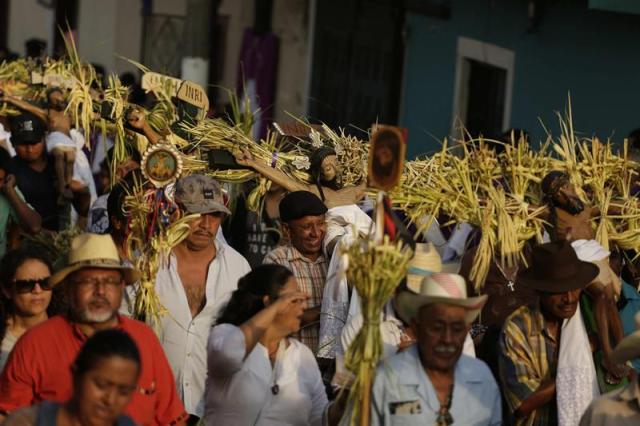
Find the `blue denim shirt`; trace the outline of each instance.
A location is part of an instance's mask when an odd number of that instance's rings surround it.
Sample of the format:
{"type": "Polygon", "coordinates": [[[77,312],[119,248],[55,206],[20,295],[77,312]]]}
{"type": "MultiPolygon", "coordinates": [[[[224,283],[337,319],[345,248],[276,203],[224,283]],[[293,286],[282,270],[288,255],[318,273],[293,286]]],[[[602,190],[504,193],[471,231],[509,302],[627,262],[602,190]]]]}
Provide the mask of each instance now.
{"type": "MultiPolygon", "coordinates": [[[[435,390],[419,359],[417,344],[406,350],[397,354],[380,364],[377,371],[372,394],[371,425],[406,425],[435,425],[440,405],[435,390]]],[[[455,424],[468,426],[497,425],[502,424],[501,401],[498,387],[489,369],[484,362],[462,354],[455,367],[453,399],[450,412],[455,424]]]]}
{"type": "MultiPolygon", "coordinates": [[[[632,286],[623,281],[622,282],[622,287],[621,291],[622,295],[626,301],[626,303],[623,308],[619,311],[624,334],[625,336],[634,332],[637,330],[635,320],[635,316],[640,310],[640,293],[632,286]]],[[[640,373],[640,359],[637,358],[632,361],[633,368],[640,373]]]]}

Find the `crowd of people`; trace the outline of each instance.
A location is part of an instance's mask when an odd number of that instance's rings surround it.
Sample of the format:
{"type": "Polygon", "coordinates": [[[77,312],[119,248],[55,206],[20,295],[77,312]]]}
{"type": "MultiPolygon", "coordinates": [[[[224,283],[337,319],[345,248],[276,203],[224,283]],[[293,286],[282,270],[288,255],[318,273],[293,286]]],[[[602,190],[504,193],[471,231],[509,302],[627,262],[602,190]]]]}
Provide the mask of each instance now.
{"type": "MultiPolygon", "coordinates": [[[[342,249],[371,228],[371,202],[344,202],[365,188],[328,184],[336,178],[336,151],[320,149],[313,161],[317,173],[313,184],[293,186],[271,166],[245,152],[236,153],[237,164],[252,169],[271,182],[258,213],[247,208],[244,191],[230,201],[223,184],[204,172],[181,175],[171,189],[176,212],[168,221],[187,217],[187,232],[160,263],[153,284],[161,311],[159,318],[136,316],[137,295],[142,285],[136,259],[145,253],[131,253],[126,244],[130,231],[130,212],[123,207],[135,184],[143,179],[139,152],[130,148],[113,168],[114,149],[106,151],[98,163],[84,152],[84,137],[66,113],[64,92],[51,89],[42,108],[3,94],[0,100],[20,109],[20,115],[0,118],[0,287],[0,415],[6,425],[215,425],[348,425],[356,403],[346,397],[354,379],[343,357],[363,326],[362,300],[352,283],[345,284],[342,249]],[[72,226],[82,231],[72,237],[64,253],[46,250],[37,236],[62,234],[72,226]]],[[[473,285],[473,259],[479,255],[479,231],[463,221],[416,234],[409,269],[382,313],[379,326],[383,349],[370,393],[369,422],[378,425],[640,425],[640,296],[633,262],[597,243],[590,220],[600,212],[581,196],[568,174],[552,170],[540,184],[548,204],[541,210],[548,226],[544,242],[528,241],[517,264],[507,265],[494,255],[483,288],[473,285]]]]}

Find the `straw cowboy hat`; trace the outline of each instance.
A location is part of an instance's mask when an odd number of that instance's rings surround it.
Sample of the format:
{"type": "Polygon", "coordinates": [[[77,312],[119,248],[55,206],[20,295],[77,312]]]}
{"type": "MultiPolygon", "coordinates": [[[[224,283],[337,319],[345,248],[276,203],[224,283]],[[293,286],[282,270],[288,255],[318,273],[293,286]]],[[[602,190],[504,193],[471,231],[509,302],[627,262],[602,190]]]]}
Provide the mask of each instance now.
{"type": "Polygon", "coordinates": [[[454,263],[450,264],[442,264],[441,258],[438,252],[432,243],[417,243],[415,249],[413,258],[410,260],[407,275],[407,286],[412,289],[419,289],[420,284],[424,277],[428,276],[434,273],[446,272],[457,273],[460,265],[454,263]]]}
{"type": "Polygon", "coordinates": [[[460,275],[448,273],[436,273],[423,278],[419,286],[420,287],[408,286],[410,290],[401,292],[396,299],[396,310],[401,319],[409,324],[423,306],[438,303],[460,306],[468,310],[466,317],[467,324],[473,322],[486,302],[488,295],[468,298],[467,295],[465,279],[460,275]]]}
{"type": "Polygon", "coordinates": [[[552,293],[562,293],[584,288],[594,280],[599,274],[599,267],[592,263],[579,260],[574,249],[569,242],[562,240],[538,245],[533,249],[531,266],[523,271],[518,277],[519,282],[535,290],[552,293]]]}
{"type": "Polygon", "coordinates": [[[51,285],[56,285],[61,282],[70,274],[83,268],[90,268],[113,269],[120,270],[123,274],[126,284],[132,284],[138,280],[140,276],[139,272],[133,268],[122,263],[115,244],[110,235],[101,235],[89,233],[84,233],[74,238],[71,243],[71,247],[68,256],[67,266],[55,273],[50,279],[51,285]]]}
{"type": "Polygon", "coordinates": [[[611,355],[613,362],[621,364],[633,359],[640,357],[640,312],[635,315],[636,331],[624,337],[618,344],[613,351],[611,355]]]}

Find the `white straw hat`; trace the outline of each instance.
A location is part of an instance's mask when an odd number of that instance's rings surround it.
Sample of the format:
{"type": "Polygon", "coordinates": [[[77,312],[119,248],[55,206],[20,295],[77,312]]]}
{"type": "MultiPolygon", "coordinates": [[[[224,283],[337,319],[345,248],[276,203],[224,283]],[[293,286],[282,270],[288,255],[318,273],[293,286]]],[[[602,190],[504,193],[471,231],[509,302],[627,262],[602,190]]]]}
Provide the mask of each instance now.
{"type": "Polygon", "coordinates": [[[71,243],[71,248],[69,252],[67,266],[54,274],[50,279],[51,284],[55,285],[61,282],[71,273],[84,268],[116,269],[122,271],[126,284],[132,284],[138,280],[140,276],[139,272],[135,269],[122,263],[117,248],[110,235],[101,235],[90,233],[84,233],[74,238],[71,243]]]}
{"type": "Polygon", "coordinates": [[[448,273],[436,273],[423,278],[419,286],[408,285],[408,291],[404,291],[397,295],[396,300],[396,310],[401,319],[409,324],[417,314],[420,308],[426,305],[437,303],[441,303],[465,307],[468,311],[466,318],[467,323],[473,322],[486,302],[488,295],[468,298],[464,278],[460,275],[448,273]]]}

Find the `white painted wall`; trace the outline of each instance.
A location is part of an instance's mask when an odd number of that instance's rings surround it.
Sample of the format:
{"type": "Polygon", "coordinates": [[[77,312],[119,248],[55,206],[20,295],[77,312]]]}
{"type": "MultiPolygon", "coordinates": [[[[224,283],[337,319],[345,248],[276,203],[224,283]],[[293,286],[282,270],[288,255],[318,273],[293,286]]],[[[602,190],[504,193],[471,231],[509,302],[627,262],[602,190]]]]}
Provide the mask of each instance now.
{"type": "Polygon", "coordinates": [[[142,5],[140,0],[81,0],[79,6],[78,29],[78,48],[80,57],[86,61],[99,64],[105,67],[107,73],[121,73],[125,71],[135,71],[136,67],[126,61],[119,59],[118,55],[140,62],[142,35],[142,24],[141,9],[142,5]]]}
{"type": "Polygon", "coordinates": [[[161,14],[182,16],[186,15],[187,11],[187,0],[153,0],[153,14],[161,14]]]}
{"type": "MultiPolygon", "coordinates": [[[[142,0],[117,0],[118,6],[118,11],[115,29],[114,28],[115,40],[115,53],[121,56],[140,62],[141,60],[143,36],[143,18],[141,13],[142,7],[142,0]]],[[[134,71],[138,69],[129,63],[115,57],[115,69],[117,73],[121,73],[125,71],[134,71]]]]}
{"type": "Polygon", "coordinates": [[[54,11],[38,4],[36,0],[9,0],[9,15],[8,48],[22,56],[24,56],[26,52],[24,44],[29,38],[38,38],[46,41],[49,53],[53,47],[54,23],[54,11]]]}
{"type": "Polygon", "coordinates": [[[228,19],[228,24],[226,36],[224,67],[219,85],[233,90],[236,86],[238,61],[244,29],[248,26],[252,25],[254,13],[252,0],[223,0],[220,5],[218,12],[219,16],[226,16],[228,19]]]}
{"type": "Polygon", "coordinates": [[[115,49],[115,32],[117,8],[117,2],[113,1],[91,0],[80,0],[78,14],[77,45],[79,55],[82,60],[104,66],[107,73],[114,71],[115,62],[113,53],[115,49]]]}
{"type": "MultiPolygon", "coordinates": [[[[315,4],[306,0],[275,0],[273,4],[272,29],[279,39],[279,57],[274,115],[276,121],[289,121],[293,120],[286,114],[302,115],[306,113],[308,94],[308,67],[310,50],[309,19],[313,17],[310,9],[315,4]]],[[[219,9],[219,15],[228,17],[228,23],[223,75],[219,84],[223,87],[232,89],[236,87],[238,61],[244,29],[249,26],[253,25],[254,13],[252,0],[223,0],[219,9]]]]}
{"type": "Polygon", "coordinates": [[[293,120],[287,113],[299,116],[306,114],[308,100],[307,86],[308,62],[308,53],[312,49],[309,45],[308,22],[308,9],[311,3],[306,0],[275,0],[273,4],[273,17],[272,24],[273,32],[279,37],[279,55],[274,116],[274,120],[287,122],[293,120]]]}

